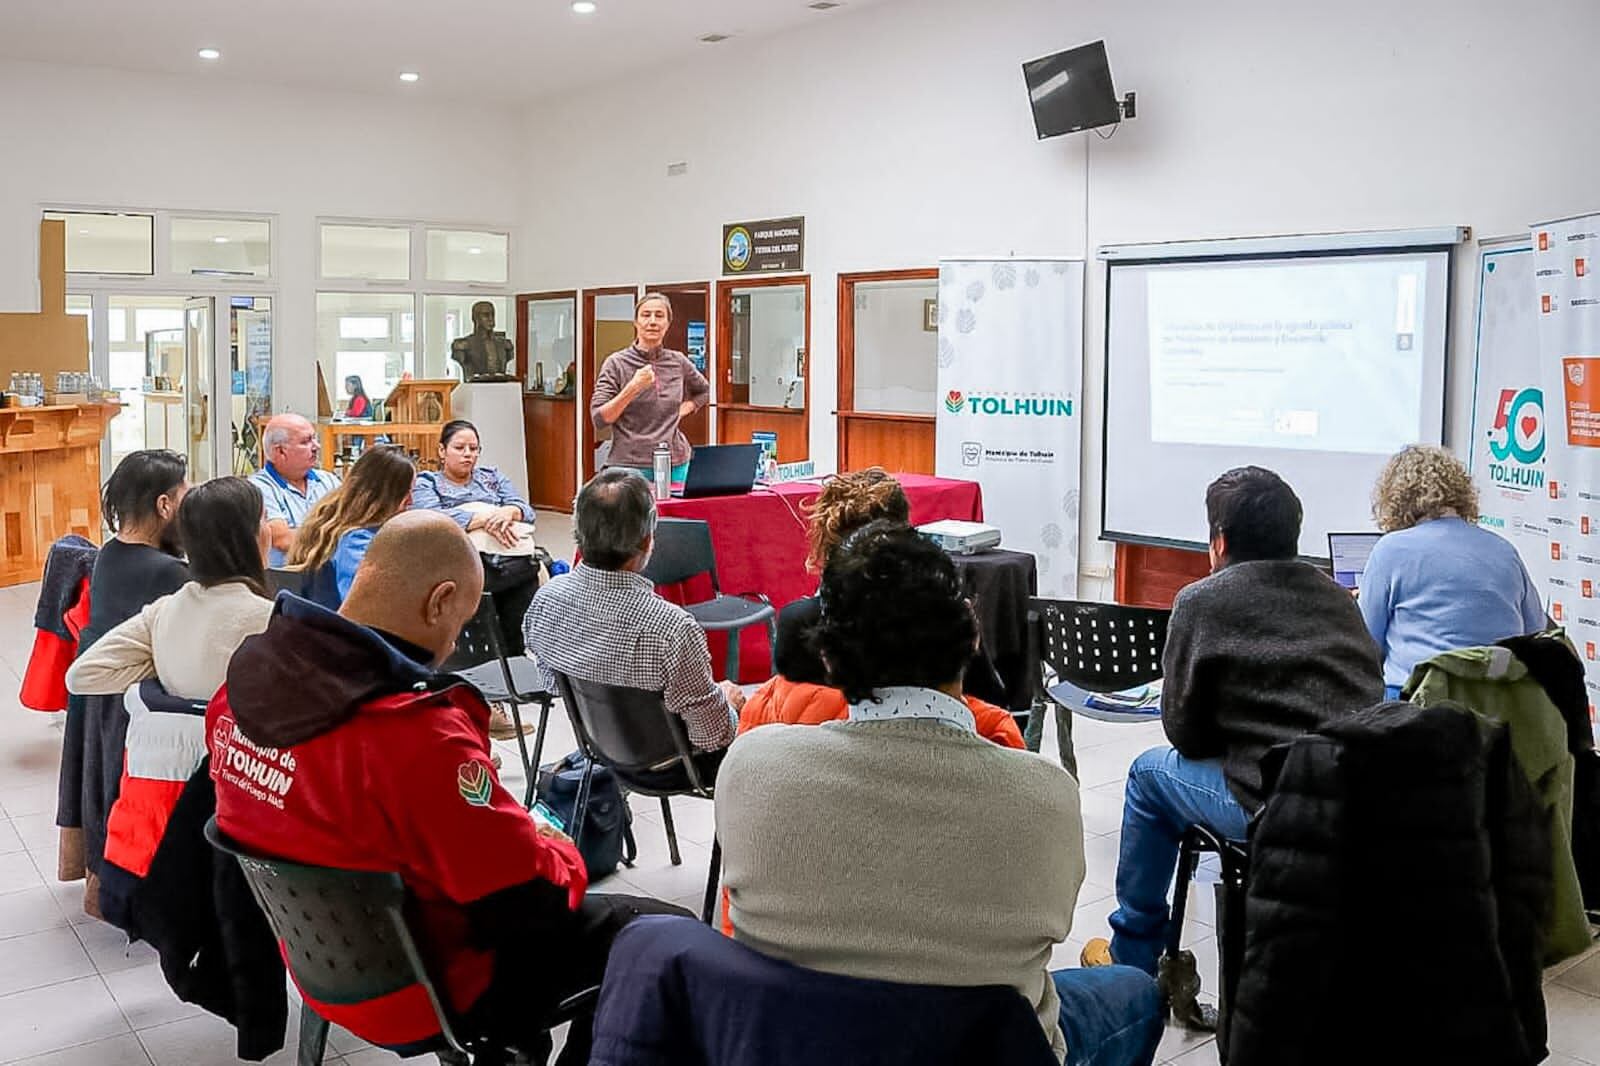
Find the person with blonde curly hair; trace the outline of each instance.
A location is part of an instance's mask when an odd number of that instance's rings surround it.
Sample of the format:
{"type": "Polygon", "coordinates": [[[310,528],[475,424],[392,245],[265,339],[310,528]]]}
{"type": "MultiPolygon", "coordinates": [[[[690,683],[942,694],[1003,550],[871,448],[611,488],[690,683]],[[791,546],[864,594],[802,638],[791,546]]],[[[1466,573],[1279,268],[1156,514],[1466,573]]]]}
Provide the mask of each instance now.
{"type": "Polygon", "coordinates": [[[1380,473],[1373,491],[1373,517],[1384,534],[1374,549],[1360,583],[1360,607],[1368,627],[1384,656],[1384,681],[1390,698],[1397,696],[1415,666],[1442,652],[1491,644],[1502,639],[1545,629],[1546,618],[1537,589],[1511,543],[1478,525],[1478,494],[1464,465],[1445,448],[1412,444],[1390,458],[1380,473]]]}

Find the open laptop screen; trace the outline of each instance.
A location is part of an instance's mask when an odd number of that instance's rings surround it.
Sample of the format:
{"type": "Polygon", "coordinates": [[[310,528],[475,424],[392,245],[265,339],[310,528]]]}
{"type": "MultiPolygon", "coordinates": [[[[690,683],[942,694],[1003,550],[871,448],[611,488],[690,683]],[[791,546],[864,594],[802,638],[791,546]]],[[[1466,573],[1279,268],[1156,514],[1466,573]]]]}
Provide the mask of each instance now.
{"type": "Polygon", "coordinates": [[[1329,533],[1328,538],[1332,575],[1337,583],[1347,589],[1357,589],[1374,547],[1381,537],[1380,533],[1329,533]]]}

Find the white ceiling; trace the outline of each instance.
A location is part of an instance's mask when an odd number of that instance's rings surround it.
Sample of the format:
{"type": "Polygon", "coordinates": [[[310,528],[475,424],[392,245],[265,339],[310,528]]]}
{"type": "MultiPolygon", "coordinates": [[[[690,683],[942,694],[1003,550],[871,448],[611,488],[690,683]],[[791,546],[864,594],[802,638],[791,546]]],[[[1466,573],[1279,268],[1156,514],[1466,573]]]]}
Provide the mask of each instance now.
{"type": "Polygon", "coordinates": [[[567,0],[261,0],[0,0],[0,58],[192,75],[213,79],[505,104],[520,103],[629,72],[680,63],[719,64],[730,73],[730,91],[737,91],[738,41],[845,17],[854,9],[883,0],[851,0],[828,12],[809,9],[809,0],[598,0],[597,14],[574,15],[567,0]],[[202,46],[220,49],[221,61],[204,62],[195,55],[202,46]],[[735,38],[712,46],[696,39],[712,31],[735,38]],[[399,72],[420,71],[420,83],[400,84],[399,72]]]}

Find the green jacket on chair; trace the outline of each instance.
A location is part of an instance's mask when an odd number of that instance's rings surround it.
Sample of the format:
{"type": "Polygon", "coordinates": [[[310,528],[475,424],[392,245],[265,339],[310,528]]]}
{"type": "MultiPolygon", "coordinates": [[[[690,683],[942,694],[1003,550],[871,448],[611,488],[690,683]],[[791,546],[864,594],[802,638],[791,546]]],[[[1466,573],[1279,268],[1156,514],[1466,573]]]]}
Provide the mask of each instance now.
{"type": "Polygon", "coordinates": [[[1575,760],[1569,750],[1563,716],[1524,664],[1510,650],[1500,647],[1476,647],[1445,653],[1417,665],[1404,687],[1402,697],[1421,707],[1452,699],[1488,719],[1504,722],[1510,731],[1513,753],[1550,815],[1553,850],[1553,906],[1547,925],[1544,964],[1549,966],[1587,950],[1592,941],[1572,851],[1572,814],[1575,760]]]}

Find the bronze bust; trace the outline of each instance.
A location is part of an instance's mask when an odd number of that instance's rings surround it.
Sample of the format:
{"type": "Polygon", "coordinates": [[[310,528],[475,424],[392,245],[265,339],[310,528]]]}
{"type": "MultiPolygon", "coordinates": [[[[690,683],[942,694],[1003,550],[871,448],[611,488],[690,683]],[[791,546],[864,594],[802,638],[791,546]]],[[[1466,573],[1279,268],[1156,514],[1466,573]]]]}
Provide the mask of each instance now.
{"type": "Polygon", "coordinates": [[[510,371],[514,357],[514,345],[503,332],[494,331],[495,313],[494,304],[481,300],[472,307],[473,333],[452,341],[450,357],[462,367],[464,382],[500,382],[518,380],[510,371]]]}

